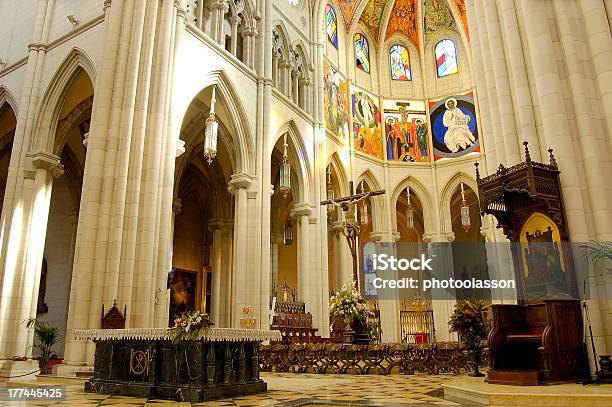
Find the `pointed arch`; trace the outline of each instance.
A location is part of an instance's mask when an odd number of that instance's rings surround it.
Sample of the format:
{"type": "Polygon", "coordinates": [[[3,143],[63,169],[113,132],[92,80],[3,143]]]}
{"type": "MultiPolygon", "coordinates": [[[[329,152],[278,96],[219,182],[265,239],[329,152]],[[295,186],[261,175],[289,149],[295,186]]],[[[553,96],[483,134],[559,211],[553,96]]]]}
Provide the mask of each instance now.
{"type": "Polygon", "coordinates": [[[391,195],[391,207],[392,225],[397,225],[397,214],[395,209],[398,201],[401,195],[406,189],[409,186],[412,193],[414,193],[420,202],[422,207],[424,224],[425,234],[433,233],[435,228],[435,218],[433,200],[426,187],[417,179],[411,176],[408,176],[398,183],[391,195]]]}
{"type": "Polygon", "coordinates": [[[298,170],[297,177],[300,185],[298,196],[295,202],[298,203],[309,202],[311,196],[313,196],[312,186],[310,182],[313,178],[312,171],[312,165],[310,161],[308,151],[298,128],[293,119],[289,119],[282,124],[278,129],[267,151],[271,151],[282,136],[286,133],[288,136],[288,146],[289,154],[293,154],[295,158],[292,163],[292,167],[298,170]]]}
{"type": "MultiPolygon", "coordinates": [[[[372,224],[374,232],[380,232],[384,227],[384,203],[381,197],[374,197],[370,199],[373,215],[373,220],[372,224]]],[[[355,186],[355,192],[358,192],[357,189],[363,180],[369,187],[371,191],[382,189],[381,184],[373,173],[368,168],[358,177],[355,186]]]]}
{"type": "Polygon", "coordinates": [[[279,51],[283,52],[282,57],[287,58],[288,57],[287,53],[290,48],[290,45],[288,31],[285,24],[283,20],[275,20],[273,23],[273,33],[279,36],[277,38],[273,38],[273,51],[279,51]],[[282,46],[283,50],[278,49],[282,46]]]}
{"type": "Polygon", "coordinates": [[[29,151],[33,151],[42,150],[52,152],[56,131],[56,126],[63,103],[70,89],[71,85],[81,71],[85,72],[93,86],[95,83],[95,68],[92,61],[85,52],[80,49],[75,47],[68,54],[60,65],[51,79],[45,91],[41,100],[39,113],[34,127],[33,136],[31,140],[29,151]]]}
{"type": "Polygon", "coordinates": [[[337,152],[333,152],[327,161],[327,165],[331,165],[332,169],[336,175],[338,182],[340,191],[338,192],[344,196],[349,194],[348,186],[349,181],[346,173],[345,168],[337,152]]]}
{"type": "Polygon", "coordinates": [[[227,126],[231,139],[235,157],[235,163],[234,173],[244,173],[253,174],[255,170],[255,153],[253,137],[249,118],[241,101],[240,96],[228,74],[222,69],[209,71],[200,78],[200,87],[189,86],[189,89],[196,89],[189,94],[181,94],[184,99],[176,101],[177,108],[175,112],[176,116],[174,134],[179,134],[188,108],[202,91],[215,84],[217,105],[221,105],[226,110],[227,116],[222,118],[227,126]]]}
{"type": "Polygon", "coordinates": [[[471,189],[476,195],[478,199],[478,188],[475,179],[460,171],[457,171],[446,183],[440,196],[441,197],[440,206],[441,210],[442,232],[445,233],[452,233],[452,226],[451,203],[452,197],[457,190],[462,182],[471,189]]]}
{"type": "Polygon", "coordinates": [[[10,106],[14,114],[16,118],[17,116],[19,107],[18,104],[17,100],[9,89],[3,85],[0,85],[0,107],[5,103],[6,103],[10,106]]]}

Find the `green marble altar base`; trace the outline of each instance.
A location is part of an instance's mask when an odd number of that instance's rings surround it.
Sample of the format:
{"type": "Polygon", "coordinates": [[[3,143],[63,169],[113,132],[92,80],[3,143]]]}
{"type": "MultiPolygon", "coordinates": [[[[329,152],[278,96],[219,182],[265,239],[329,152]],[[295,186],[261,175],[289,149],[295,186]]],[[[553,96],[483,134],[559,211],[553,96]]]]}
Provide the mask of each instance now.
{"type": "Polygon", "coordinates": [[[93,377],[85,383],[85,391],[106,394],[186,401],[194,403],[239,395],[259,393],[267,391],[267,385],[259,376],[259,360],[258,355],[260,339],[247,336],[241,337],[233,332],[235,336],[227,340],[220,339],[218,334],[214,340],[184,341],[174,344],[162,335],[159,339],[123,338],[113,338],[105,333],[104,338],[92,337],[96,345],[93,377]]]}

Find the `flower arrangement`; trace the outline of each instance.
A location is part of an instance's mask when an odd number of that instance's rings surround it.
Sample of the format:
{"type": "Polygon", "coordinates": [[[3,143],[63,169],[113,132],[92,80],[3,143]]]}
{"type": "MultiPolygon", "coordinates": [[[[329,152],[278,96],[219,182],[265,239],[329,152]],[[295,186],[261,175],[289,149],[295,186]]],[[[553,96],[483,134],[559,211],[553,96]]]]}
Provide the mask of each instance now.
{"type": "Polygon", "coordinates": [[[213,325],[210,321],[208,314],[198,311],[189,311],[174,319],[174,326],[168,329],[168,334],[174,344],[175,344],[183,340],[198,340],[202,337],[209,326],[213,325]]]}
{"type": "Polygon", "coordinates": [[[368,309],[365,299],[361,296],[360,292],[356,289],[354,281],[348,284],[344,284],[341,289],[331,296],[329,310],[331,318],[339,318],[343,319],[347,327],[350,327],[354,320],[357,320],[364,324],[367,322],[367,318],[374,316],[374,313],[368,309]]]}

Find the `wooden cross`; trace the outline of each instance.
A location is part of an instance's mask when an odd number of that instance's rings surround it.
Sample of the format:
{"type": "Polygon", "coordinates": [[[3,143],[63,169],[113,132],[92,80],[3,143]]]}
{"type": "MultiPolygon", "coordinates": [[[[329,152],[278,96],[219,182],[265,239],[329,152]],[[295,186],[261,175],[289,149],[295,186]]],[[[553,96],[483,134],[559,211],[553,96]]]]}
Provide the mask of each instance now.
{"type": "Polygon", "coordinates": [[[360,223],[348,217],[348,212],[351,207],[355,207],[360,202],[370,197],[385,194],[385,190],[381,190],[359,193],[355,194],[353,182],[349,181],[349,187],[350,195],[321,201],[320,205],[326,205],[331,204],[341,207],[345,214],[345,219],[343,223],[343,234],[346,238],[352,255],[353,277],[354,280],[357,284],[359,290],[360,288],[359,284],[358,261],[358,240],[360,229],[360,223]]]}

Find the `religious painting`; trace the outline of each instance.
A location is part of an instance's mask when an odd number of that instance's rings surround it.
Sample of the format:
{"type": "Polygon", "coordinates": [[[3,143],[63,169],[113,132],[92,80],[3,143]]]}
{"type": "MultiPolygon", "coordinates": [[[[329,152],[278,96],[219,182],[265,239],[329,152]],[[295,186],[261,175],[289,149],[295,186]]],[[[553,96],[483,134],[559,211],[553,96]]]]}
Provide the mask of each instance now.
{"type": "Polygon", "coordinates": [[[385,100],[383,103],[385,134],[386,156],[387,160],[392,160],[408,162],[425,162],[430,161],[428,134],[426,119],[425,103],[422,101],[399,101],[385,100]]]}
{"type": "Polygon", "coordinates": [[[340,74],[326,61],[324,61],[324,108],[325,112],[326,128],[344,140],[348,138],[349,128],[349,119],[348,82],[342,78],[340,74]]]}
{"type": "Polygon", "coordinates": [[[352,96],[353,128],[353,141],[355,150],[362,152],[374,157],[381,159],[383,158],[381,124],[381,114],[377,104],[371,96],[364,92],[355,92],[352,96]]]}
{"type": "Polygon", "coordinates": [[[197,273],[192,271],[177,269],[175,268],[173,278],[170,284],[170,290],[169,323],[173,323],[174,319],[187,311],[196,310],[196,304],[197,273]]]}
{"type": "Polygon", "coordinates": [[[348,31],[355,13],[356,9],[360,2],[359,0],[338,0],[337,2],[343,19],[344,25],[347,31],[348,31]]]}
{"type": "Polygon", "coordinates": [[[472,91],[467,94],[449,97],[434,101],[429,101],[430,118],[434,160],[445,158],[455,158],[463,156],[467,154],[480,151],[480,144],[476,113],[472,91]]]}
{"type": "Polygon", "coordinates": [[[521,230],[520,239],[521,256],[523,265],[523,276],[525,280],[527,298],[540,299],[546,298],[552,295],[557,296],[567,293],[566,276],[560,234],[557,226],[548,216],[535,211],[525,222],[521,230]]]}

